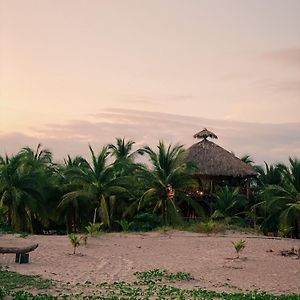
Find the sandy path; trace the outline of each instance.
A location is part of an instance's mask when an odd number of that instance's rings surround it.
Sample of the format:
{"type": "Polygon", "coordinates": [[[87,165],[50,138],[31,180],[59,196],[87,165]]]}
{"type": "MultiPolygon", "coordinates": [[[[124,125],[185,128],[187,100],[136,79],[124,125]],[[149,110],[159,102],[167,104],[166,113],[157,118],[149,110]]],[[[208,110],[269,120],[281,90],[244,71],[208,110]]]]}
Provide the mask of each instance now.
{"type": "Polygon", "coordinates": [[[97,237],[89,238],[87,246],[80,246],[78,250],[81,254],[73,255],[67,236],[30,236],[25,239],[11,235],[0,235],[0,246],[31,244],[35,242],[39,243],[39,247],[30,254],[30,264],[14,264],[14,255],[10,254],[0,255],[0,264],[8,266],[10,270],[16,271],[24,274],[35,274],[48,278],[74,284],[89,281],[96,283],[105,281],[134,280],[133,272],[157,268],[175,272],[182,271],[189,272],[195,277],[193,281],[186,283],[186,287],[200,287],[208,289],[228,291],[235,291],[239,288],[243,290],[261,290],[273,293],[300,293],[300,260],[290,257],[284,257],[278,254],[280,250],[290,249],[294,246],[300,246],[300,240],[253,238],[253,236],[241,234],[231,234],[210,237],[195,233],[173,231],[168,233],[126,234],[105,234],[97,237]],[[235,255],[231,242],[243,238],[248,242],[239,260],[232,259],[235,255]],[[271,248],[274,252],[268,252],[271,248]]]}

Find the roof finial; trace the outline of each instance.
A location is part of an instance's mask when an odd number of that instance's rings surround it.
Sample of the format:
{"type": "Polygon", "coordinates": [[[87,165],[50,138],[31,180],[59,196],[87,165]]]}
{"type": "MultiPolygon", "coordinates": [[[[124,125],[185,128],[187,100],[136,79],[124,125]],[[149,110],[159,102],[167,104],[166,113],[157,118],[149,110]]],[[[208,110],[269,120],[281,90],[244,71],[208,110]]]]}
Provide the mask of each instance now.
{"type": "Polygon", "coordinates": [[[195,134],[193,137],[196,138],[207,140],[208,137],[218,139],[218,138],[214,133],[210,131],[205,128],[203,130],[195,134]]]}

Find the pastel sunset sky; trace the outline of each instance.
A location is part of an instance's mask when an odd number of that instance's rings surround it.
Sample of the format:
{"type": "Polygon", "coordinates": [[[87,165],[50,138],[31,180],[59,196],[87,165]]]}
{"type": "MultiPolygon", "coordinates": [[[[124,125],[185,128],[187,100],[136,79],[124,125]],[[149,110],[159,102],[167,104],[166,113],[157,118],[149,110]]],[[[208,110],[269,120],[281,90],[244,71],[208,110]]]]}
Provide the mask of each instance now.
{"type": "Polygon", "coordinates": [[[184,143],[187,147],[194,143],[192,135],[206,127],[220,136],[217,143],[239,156],[249,153],[258,163],[287,161],[288,156],[300,158],[300,0],[153,0],[59,0],[0,0],[0,155],[15,153],[26,145],[33,147],[39,142],[53,151],[56,159],[60,160],[68,154],[88,156],[88,143],[97,148],[114,141],[115,136],[136,140],[136,146],[148,145],[155,146],[159,140],[184,143]]]}

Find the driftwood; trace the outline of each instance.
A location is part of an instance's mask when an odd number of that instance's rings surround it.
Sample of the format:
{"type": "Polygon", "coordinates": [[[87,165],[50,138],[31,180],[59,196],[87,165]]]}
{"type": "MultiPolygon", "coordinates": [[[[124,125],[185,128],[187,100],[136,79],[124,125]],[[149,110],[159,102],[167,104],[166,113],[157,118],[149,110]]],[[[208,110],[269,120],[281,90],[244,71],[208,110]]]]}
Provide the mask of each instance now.
{"type": "Polygon", "coordinates": [[[292,249],[290,250],[284,250],[280,251],[280,254],[283,256],[297,256],[298,259],[300,259],[300,247],[292,247],[292,249]]]}
{"type": "Polygon", "coordinates": [[[0,247],[0,253],[2,254],[7,253],[24,254],[30,252],[34,250],[38,247],[38,244],[34,244],[26,247],[0,247]]]}

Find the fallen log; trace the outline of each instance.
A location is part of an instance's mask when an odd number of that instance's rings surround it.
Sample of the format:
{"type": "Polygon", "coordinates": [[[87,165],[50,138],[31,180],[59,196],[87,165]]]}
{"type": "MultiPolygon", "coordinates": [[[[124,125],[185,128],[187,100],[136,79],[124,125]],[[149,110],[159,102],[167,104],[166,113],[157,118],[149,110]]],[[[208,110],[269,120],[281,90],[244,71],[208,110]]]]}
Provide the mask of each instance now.
{"type": "Polygon", "coordinates": [[[34,244],[26,247],[1,247],[0,245],[0,254],[10,253],[19,254],[23,254],[28,253],[34,250],[38,247],[38,244],[34,244]]]}

